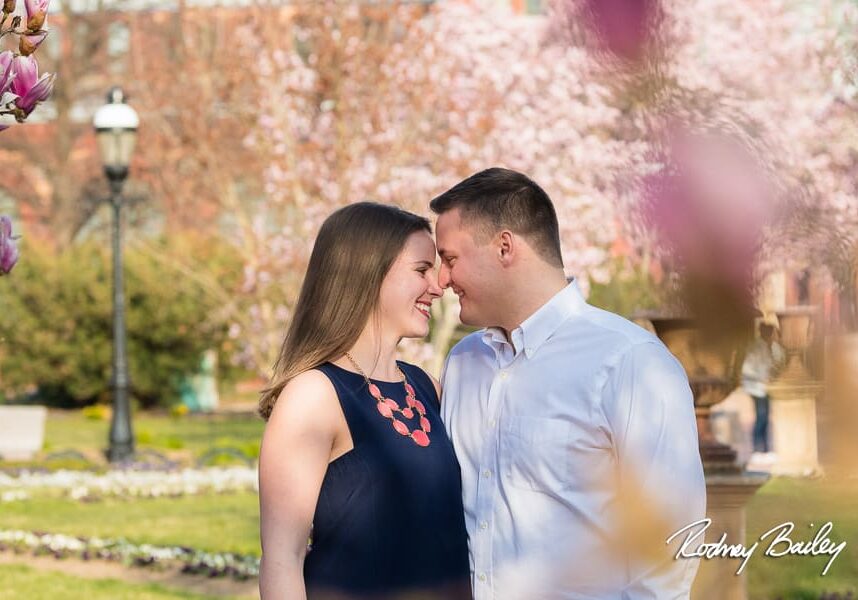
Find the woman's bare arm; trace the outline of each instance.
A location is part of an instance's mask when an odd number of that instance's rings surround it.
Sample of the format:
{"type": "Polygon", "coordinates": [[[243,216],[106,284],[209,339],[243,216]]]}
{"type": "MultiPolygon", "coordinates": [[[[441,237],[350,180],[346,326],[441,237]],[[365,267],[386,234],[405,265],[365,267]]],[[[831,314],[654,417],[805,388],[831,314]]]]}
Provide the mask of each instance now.
{"type": "Polygon", "coordinates": [[[313,370],[300,374],[288,383],[278,398],[265,429],[260,453],[259,468],[260,527],[263,553],[261,563],[259,587],[262,600],[306,600],[306,594],[303,577],[303,567],[308,539],[322,482],[330,459],[338,424],[343,418],[334,388],[323,373],[313,370]]]}

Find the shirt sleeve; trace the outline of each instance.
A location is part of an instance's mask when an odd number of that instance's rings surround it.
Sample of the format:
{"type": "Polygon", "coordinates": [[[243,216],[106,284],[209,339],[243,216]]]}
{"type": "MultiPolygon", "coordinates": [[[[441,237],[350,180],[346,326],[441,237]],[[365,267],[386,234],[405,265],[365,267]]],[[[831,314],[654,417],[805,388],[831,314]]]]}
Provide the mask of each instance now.
{"type": "Polygon", "coordinates": [[[693,398],[684,369],[659,341],[637,343],[625,351],[608,374],[603,391],[602,404],[612,437],[619,471],[621,535],[625,540],[628,584],[621,598],[628,600],[649,599],[688,599],[699,561],[675,557],[679,549],[679,535],[670,546],[665,543],[672,533],[705,517],[706,487],[699,451],[693,398]]]}

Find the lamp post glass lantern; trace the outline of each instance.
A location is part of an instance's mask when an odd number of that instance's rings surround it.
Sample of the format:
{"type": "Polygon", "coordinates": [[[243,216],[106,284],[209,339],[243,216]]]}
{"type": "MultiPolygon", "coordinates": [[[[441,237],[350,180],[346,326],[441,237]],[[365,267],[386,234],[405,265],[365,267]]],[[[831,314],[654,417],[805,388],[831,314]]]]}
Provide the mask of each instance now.
{"type": "Polygon", "coordinates": [[[129,382],[126,343],[125,309],[121,231],[121,194],[123,185],[128,175],[128,170],[135,143],[139,120],[136,112],[124,102],[124,94],[120,88],[114,86],[107,95],[107,103],[96,111],[93,122],[105,173],[110,185],[110,201],[113,211],[112,241],[113,253],[113,345],[112,375],[113,410],[107,455],[110,462],[124,462],[133,458],[134,450],[129,395],[129,382]]]}

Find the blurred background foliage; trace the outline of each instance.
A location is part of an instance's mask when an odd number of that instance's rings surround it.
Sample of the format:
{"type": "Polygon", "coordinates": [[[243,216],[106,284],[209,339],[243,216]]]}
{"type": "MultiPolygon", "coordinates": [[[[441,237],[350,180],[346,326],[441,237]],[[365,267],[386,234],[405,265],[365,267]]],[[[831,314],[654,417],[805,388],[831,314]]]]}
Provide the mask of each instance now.
{"type": "MultiPolygon", "coordinates": [[[[0,298],[0,339],[0,378],[5,398],[69,408],[109,401],[112,336],[110,257],[105,244],[90,240],[55,251],[32,240],[25,240],[21,251],[28,257],[16,267],[14,286],[6,286],[0,298]]],[[[203,261],[209,274],[227,287],[240,277],[240,268],[224,242],[211,238],[190,235],[136,243],[126,250],[126,290],[129,360],[133,396],[142,408],[176,404],[183,376],[197,372],[203,352],[211,348],[228,354],[225,317],[219,309],[220,301],[203,281],[186,273],[179,265],[203,261]]]]}

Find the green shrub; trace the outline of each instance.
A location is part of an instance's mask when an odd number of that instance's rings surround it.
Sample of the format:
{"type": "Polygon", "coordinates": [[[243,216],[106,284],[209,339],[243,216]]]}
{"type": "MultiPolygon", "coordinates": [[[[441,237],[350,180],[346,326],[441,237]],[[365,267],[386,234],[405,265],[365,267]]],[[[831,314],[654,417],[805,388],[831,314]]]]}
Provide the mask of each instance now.
{"type": "MultiPolygon", "coordinates": [[[[0,297],[0,381],[8,398],[37,386],[37,392],[28,399],[55,406],[79,407],[109,400],[112,352],[112,290],[111,257],[105,243],[89,241],[56,254],[33,243],[24,243],[14,279],[9,278],[0,297]]],[[[173,257],[177,263],[190,261],[211,269],[214,277],[228,285],[240,276],[240,267],[225,247],[201,240],[191,241],[184,239],[170,244],[149,242],[139,250],[126,250],[125,276],[127,344],[132,396],[141,407],[169,406],[177,401],[180,378],[197,370],[204,350],[221,347],[225,337],[224,317],[217,309],[220,304],[195,278],[181,275],[183,271],[170,265],[173,257]]]]}
{"type": "Polygon", "coordinates": [[[96,405],[88,406],[82,409],[82,415],[87,419],[105,421],[110,417],[110,410],[104,405],[98,404],[96,405]]]}

